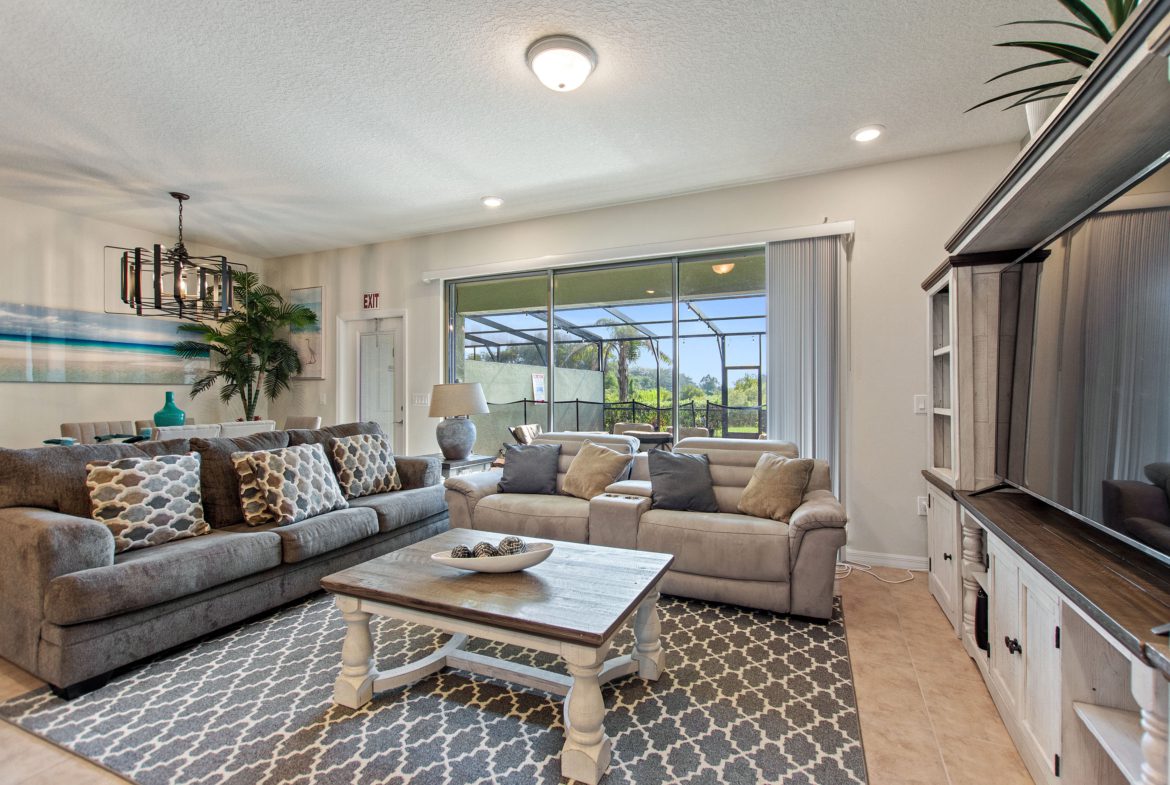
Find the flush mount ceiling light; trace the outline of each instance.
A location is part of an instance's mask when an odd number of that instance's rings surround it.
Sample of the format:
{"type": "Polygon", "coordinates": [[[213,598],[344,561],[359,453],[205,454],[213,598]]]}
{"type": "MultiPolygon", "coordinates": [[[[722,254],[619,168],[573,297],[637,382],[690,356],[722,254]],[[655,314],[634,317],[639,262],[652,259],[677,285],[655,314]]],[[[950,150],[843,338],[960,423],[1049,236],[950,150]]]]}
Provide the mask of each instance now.
{"type": "Polygon", "coordinates": [[[874,140],[881,136],[885,129],[884,126],[875,124],[862,127],[854,131],[851,135],[851,139],[857,142],[869,142],[874,140]]]}
{"type": "Polygon", "coordinates": [[[503,205],[503,198],[496,196],[483,196],[481,202],[485,207],[492,208],[497,208],[503,205]]]}
{"type": "Polygon", "coordinates": [[[735,264],[733,263],[721,263],[712,265],[712,271],[718,275],[724,275],[729,273],[734,270],[735,264]]]}
{"type": "Polygon", "coordinates": [[[168,316],[196,321],[222,319],[235,308],[233,278],[234,273],[247,272],[247,265],[231,262],[224,256],[190,256],[183,241],[183,204],[190,196],[179,192],[169,192],[178,203],[178,224],[177,241],[169,248],[157,243],[150,248],[106,246],[106,256],[117,253],[118,287],[121,301],[132,313],[142,316],[168,316]]]}
{"type": "Polygon", "coordinates": [[[594,50],[585,42],[577,38],[564,35],[553,35],[535,41],[527,51],[527,64],[544,86],[556,91],[565,92],[573,90],[581,86],[596,67],[597,63],[597,56],[594,50]]]}

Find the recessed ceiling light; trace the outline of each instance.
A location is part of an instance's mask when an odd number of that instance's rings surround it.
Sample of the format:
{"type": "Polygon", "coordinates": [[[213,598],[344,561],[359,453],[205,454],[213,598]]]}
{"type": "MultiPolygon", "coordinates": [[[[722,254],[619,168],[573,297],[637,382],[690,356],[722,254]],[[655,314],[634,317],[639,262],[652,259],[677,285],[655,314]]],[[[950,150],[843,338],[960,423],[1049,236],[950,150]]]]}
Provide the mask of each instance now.
{"type": "Polygon", "coordinates": [[[526,54],[528,66],[545,86],[555,91],[564,92],[574,90],[582,85],[597,65],[597,56],[594,50],[585,42],[573,37],[564,35],[555,35],[539,39],[530,46],[526,54]]]}
{"type": "Polygon", "coordinates": [[[875,124],[862,127],[854,131],[851,135],[851,139],[858,142],[867,142],[872,141],[881,136],[885,129],[884,126],[875,124]]]}
{"type": "Polygon", "coordinates": [[[735,263],[720,263],[712,265],[712,271],[718,275],[724,275],[730,273],[735,268],[735,263]]]}
{"type": "Polygon", "coordinates": [[[496,196],[485,196],[480,200],[484,206],[490,208],[497,208],[503,205],[503,198],[496,196]]]}

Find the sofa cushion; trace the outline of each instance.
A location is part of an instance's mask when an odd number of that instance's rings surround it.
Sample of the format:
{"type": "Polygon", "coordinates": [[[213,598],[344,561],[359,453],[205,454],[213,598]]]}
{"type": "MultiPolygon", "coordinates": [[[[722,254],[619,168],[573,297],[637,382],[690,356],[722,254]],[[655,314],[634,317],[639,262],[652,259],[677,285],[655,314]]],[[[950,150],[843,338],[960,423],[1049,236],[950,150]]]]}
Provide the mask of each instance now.
{"type": "Polygon", "coordinates": [[[746,515],[786,522],[801,503],[813,468],[813,460],[788,458],[775,453],[764,453],[760,456],[738,503],[738,511],[746,515]]]}
{"type": "Polygon", "coordinates": [[[771,520],[739,514],[651,510],[644,512],[639,523],[637,546],[639,550],[674,554],[675,560],[671,570],[710,577],[765,581],[788,581],[790,572],[788,525],[771,520]]]}
{"type": "Polygon", "coordinates": [[[604,492],[606,487],[616,481],[627,472],[633,460],[632,454],[625,454],[609,447],[586,440],[575,455],[564,476],[562,492],[568,495],[587,500],[604,492]]]}
{"type": "Polygon", "coordinates": [[[208,533],[211,529],[204,518],[200,489],[200,457],[196,452],[183,455],[164,455],[153,458],[144,456],[122,458],[111,461],[95,461],[88,464],[87,486],[93,507],[92,518],[108,526],[114,536],[115,553],[159,545],[172,540],[194,537],[208,533]]]}
{"type": "Polygon", "coordinates": [[[369,537],[378,532],[378,518],[371,509],[349,508],[329,512],[287,525],[270,524],[259,529],[250,527],[245,524],[228,528],[228,532],[242,533],[259,531],[274,533],[280,537],[283,562],[289,564],[304,561],[369,537]]]}
{"type": "Polygon", "coordinates": [[[359,434],[352,436],[336,438],[329,442],[327,448],[338,482],[346,499],[394,491],[403,487],[396,468],[394,454],[388,437],[384,434],[359,434]]]}
{"type": "Polygon", "coordinates": [[[190,440],[191,448],[200,453],[203,462],[202,489],[205,514],[210,524],[214,527],[235,525],[243,522],[238,477],[232,461],[232,453],[276,449],[288,446],[288,433],[281,431],[271,431],[233,438],[194,438],[190,440]]]}
{"type": "Polygon", "coordinates": [[[54,446],[15,450],[0,448],[0,477],[13,480],[0,483],[0,507],[36,507],[90,519],[92,507],[86,482],[88,473],[87,464],[93,461],[110,460],[144,455],[135,445],[117,444],[54,446]]]}
{"type": "Polygon", "coordinates": [[[546,494],[555,494],[557,490],[557,471],[561,446],[554,444],[522,444],[518,445],[504,445],[504,465],[499,484],[499,493],[546,494]]]}
{"type": "Polygon", "coordinates": [[[49,583],[44,606],[45,620],[58,625],[75,624],[113,616],[165,602],[277,566],[281,560],[281,539],[271,532],[235,533],[212,531],[208,535],[171,542],[157,547],[125,552],[117,556],[113,565],[84,570],[57,577],[49,583]]]}
{"type": "Polygon", "coordinates": [[[349,502],[351,508],[369,508],[376,514],[378,521],[378,528],[382,533],[393,531],[407,525],[447,510],[443,485],[438,484],[419,488],[366,496],[354,499],[349,502]]]}
{"type": "Polygon", "coordinates": [[[588,541],[589,502],[582,499],[564,496],[535,494],[500,494],[496,493],[483,498],[475,505],[473,526],[477,529],[533,537],[539,537],[583,543],[588,541]]]}
{"type": "Polygon", "coordinates": [[[347,437],[362,434],[380,434],[385,433],[377,422],[356,422],[334,425],[312,430],[304,429],[294,429],[286,431],[288,438],[288,446],[297,446],[305,444],[325,444],[333,439],[347,437]]]}
{"type": "Polygon", "coordinates": [[[257,481],[264,490],[267,505],[273,522],[283,526],[348,506],[322,446],[317,443],[273,450],[253,452],[247,458],[256,474],[257,481]]]}
{"type": "Polygon", "coordinates": [[[687,510],[703,512],[718,512],[707,455],[676,453],[663,450],[654,450],[647,456],[652,492],[652,506],[656,509],[687,510]]]}

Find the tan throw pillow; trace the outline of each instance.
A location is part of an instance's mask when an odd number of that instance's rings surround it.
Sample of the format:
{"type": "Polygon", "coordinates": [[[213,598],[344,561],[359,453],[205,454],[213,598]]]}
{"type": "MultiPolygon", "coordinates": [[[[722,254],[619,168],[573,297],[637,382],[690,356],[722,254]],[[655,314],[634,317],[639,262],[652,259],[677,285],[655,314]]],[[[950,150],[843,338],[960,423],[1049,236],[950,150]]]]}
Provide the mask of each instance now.
{"type": "Polygon", "coordinates": [[[629,466],[633,459],[633,455],[622,453],[610,448],[585,440],[566,472],[563,484],[563,493],[587,500],[604,493],[606,487],[614,482],[629,466]]]}
{"type": "Polygon", "coordinates": [[[92,518],[108,526],[115,537],[115,553],[148,547],[175,540],[207,534],[211,529],[204,518],[201,496],[200,471],[201,462],[198,453],[152,457],[130,457],[107,461],[94,461],[87,464],[87,487],[92,503],[92,518]]]}
{"type": "Polygon", "coordinates": [[[736,507],[740,513],[761,518],[766,518],[787,523],[792,514],[800,505],[815,462],[811,459],[793,459],[784,457],[776,453],[763,453],[758,460],[751,477],[736,507]]]}
{"type": "Polygon", "coordinates": [[[249,458],[258,484],[263,490],[269,514],[276,525],[285,525],[348,506],[322,446],[318,444],[307,444],[294,447],[250,453],[249,458]]]}
{"type": "Polygon", "coordinates": [[[235,452],[230,455],[239,483],[241,509],[245,523],[250,526],[257,526],[275,523],[276,518],[267,505],[267,492],[257,474],[250,452],[235,452]]]}

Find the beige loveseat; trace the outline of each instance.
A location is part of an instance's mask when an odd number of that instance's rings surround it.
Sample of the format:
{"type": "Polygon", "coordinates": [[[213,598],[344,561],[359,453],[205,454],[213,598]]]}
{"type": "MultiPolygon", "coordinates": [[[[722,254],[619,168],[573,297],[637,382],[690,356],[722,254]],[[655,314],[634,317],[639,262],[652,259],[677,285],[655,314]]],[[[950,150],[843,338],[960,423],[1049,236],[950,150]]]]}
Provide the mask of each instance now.
{"type": "Polygon", "coordinates": [[[588,440],[633,455],[637,453],[639,443],[636,438],[627,436],[576,432],[553,432],[538,436],[532,444],[559,444],[561,448],[558,467],[557,484],[558,495],[502,493],[496,492],[502,470],[460,475],[446,480],[446,496],[452,528],[463,528],[556,539],[582,543],[589,542],[590,501],[559,494],[563,487],[565,474],[584,441],[588,440]]]}
{"type": "MultiPolygon", "coordinates": [[[[711,513],[651,509],[648,455],[635,455],[631,479],[617,482],[588,502],[567,497],[496,493],[499,471],[465,475],[448,480],[446,494],[453,526],[674,554],[675,560],[661,587],[665,593],[818,618],[831,617],[837,550],[845,544],[846,513],[832,493],[828,463],[817,461],[802,503],[787,523],[740,514],[735,509],[760,455],[766,451],[797,458],[797,447],[790,442],[688,437],[676,444],[675,451],[707,454],[719,512],[711,513]]],[[[558,490],[569,463],[585,438],[608,444],[620,437],[550,432],[538,441],[562,444],[558,490]]]]}

